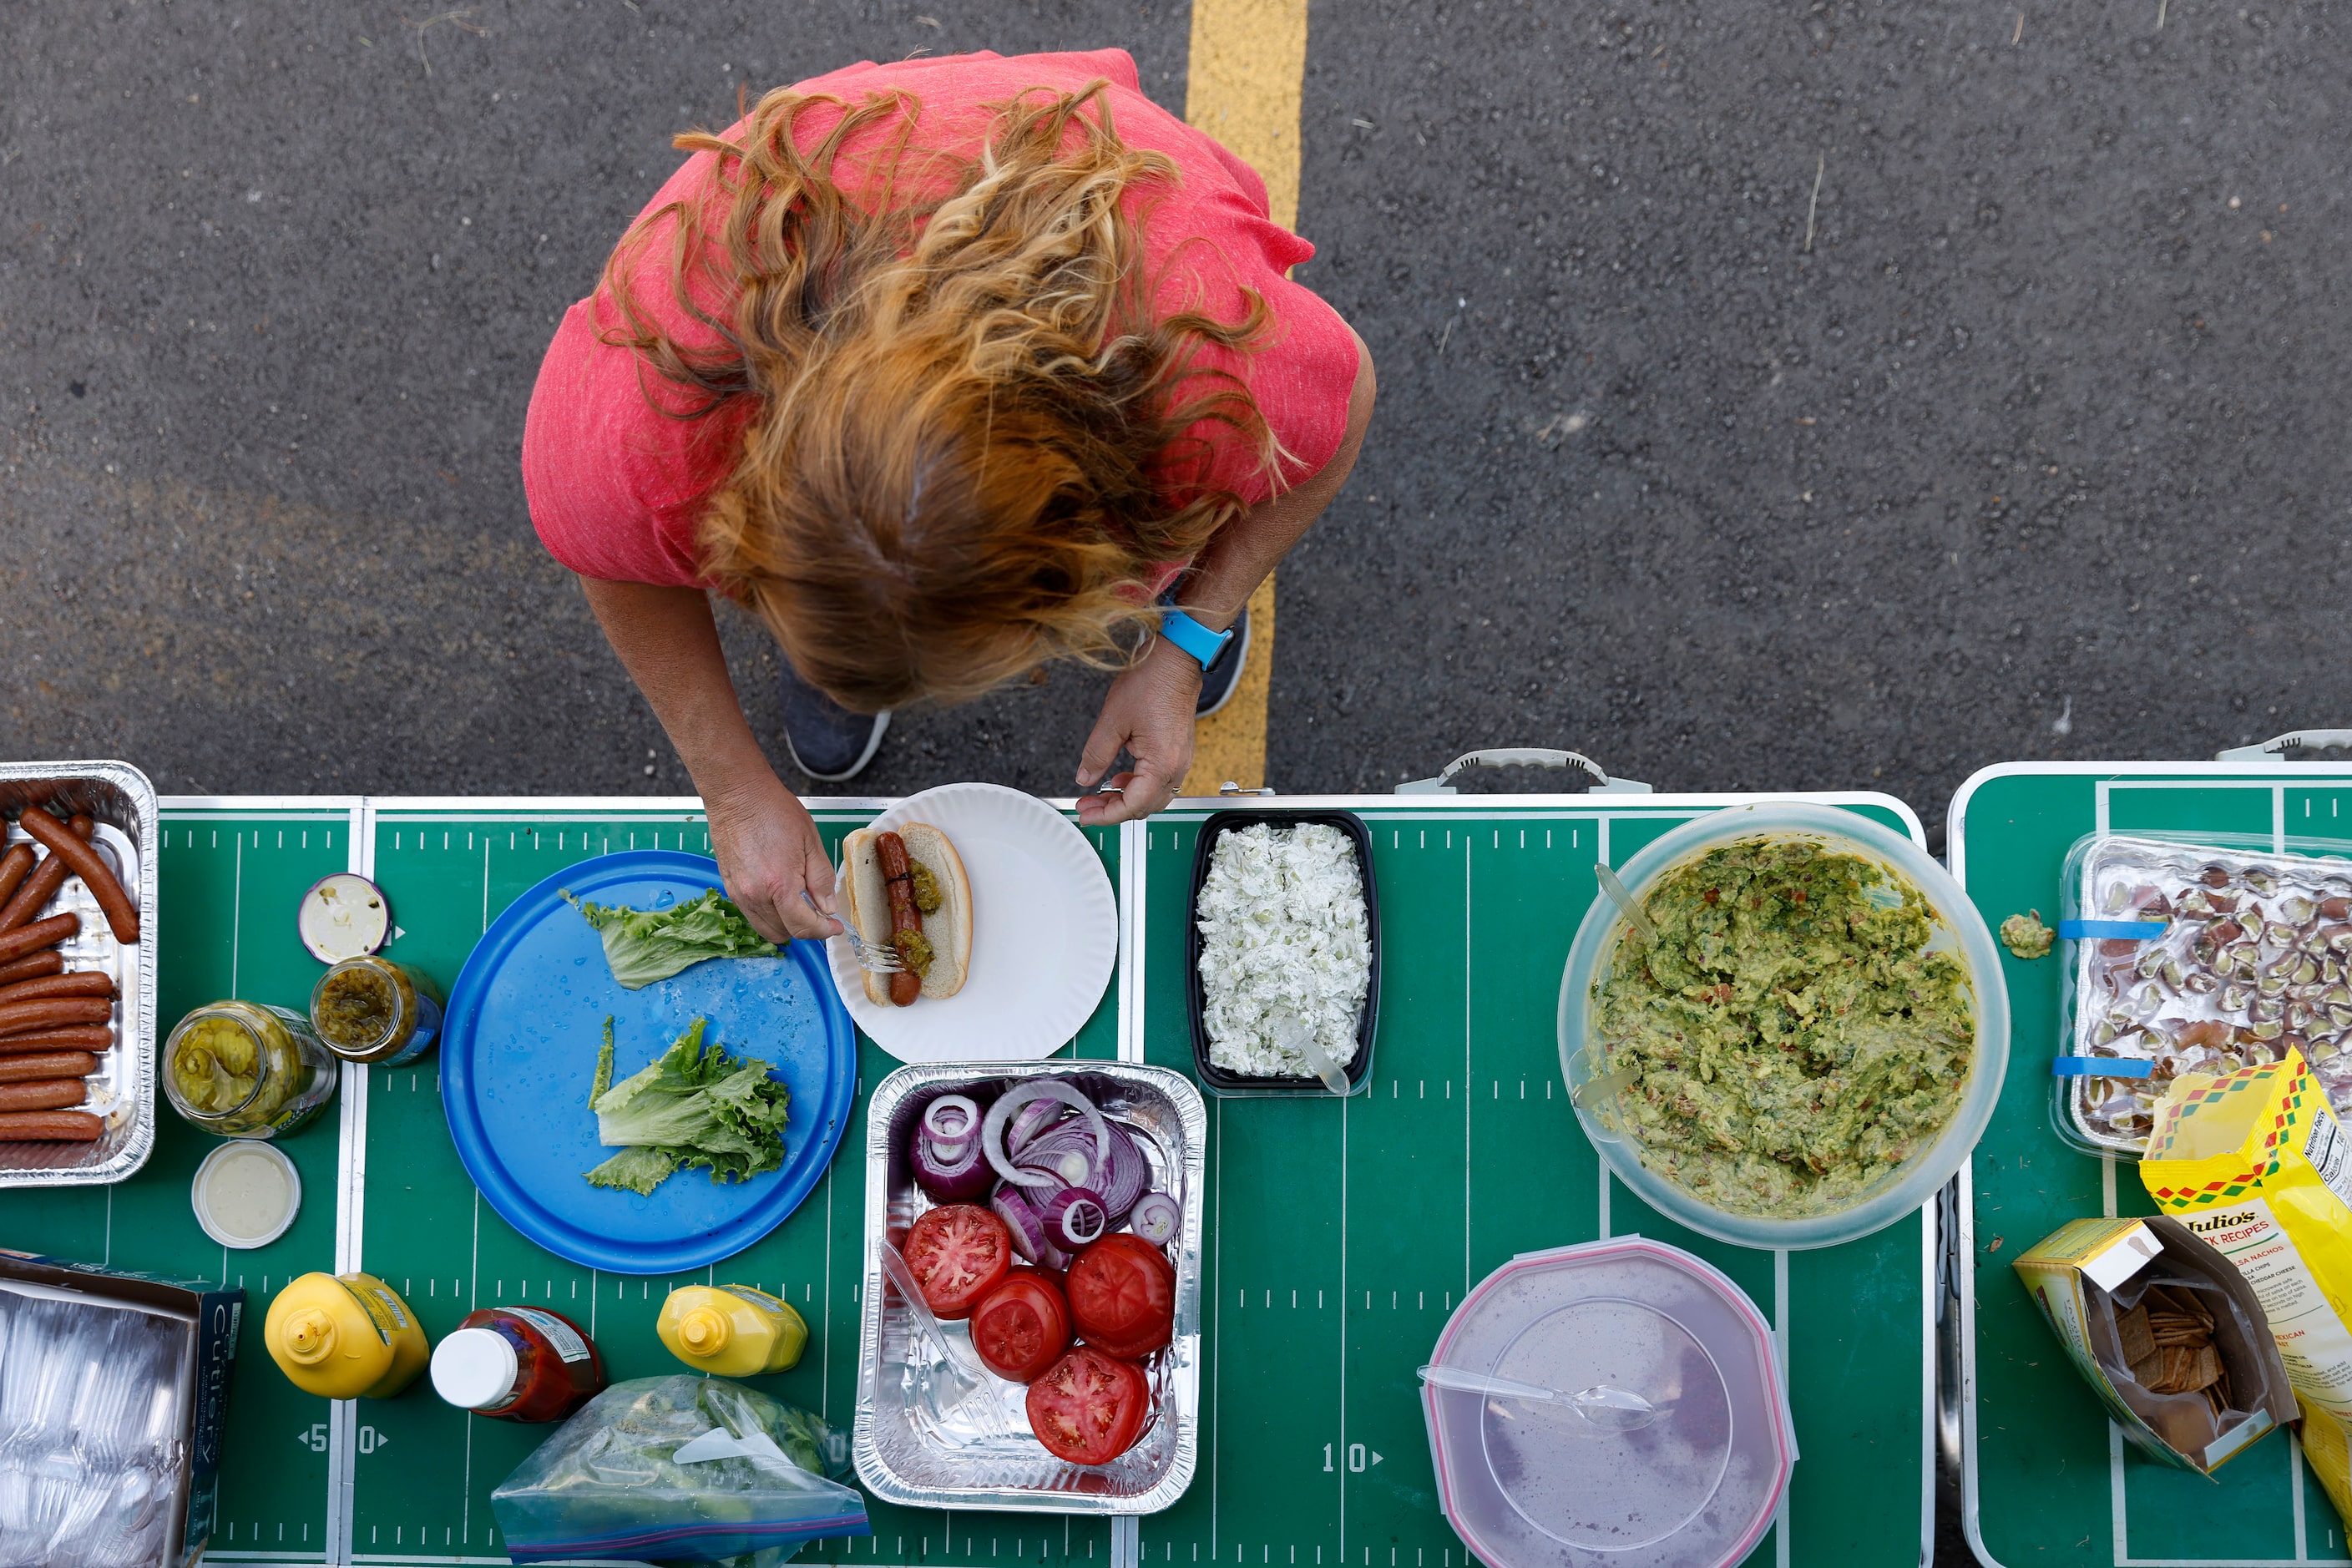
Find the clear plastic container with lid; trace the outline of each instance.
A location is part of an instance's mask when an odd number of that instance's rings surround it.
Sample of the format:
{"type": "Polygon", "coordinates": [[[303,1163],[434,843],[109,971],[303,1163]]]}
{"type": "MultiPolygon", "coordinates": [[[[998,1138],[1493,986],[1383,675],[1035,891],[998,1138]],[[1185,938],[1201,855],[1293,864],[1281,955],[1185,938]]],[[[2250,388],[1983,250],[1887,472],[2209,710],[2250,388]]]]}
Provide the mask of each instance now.
{"type": "Polygon", "coordinates": [[[243,1001],[221,1001],[194,1009],[173,1029],[163,1050],[163,1085],[175,1110],[198,1128],[223,1136],[275,1138],[295,1131],[333,1095],[338,1077],[336,1059],[313,1031],[307,1017],[285,1009],[243,1001]]]}
{"type": "Polygon", "coordinates": [[[1423,1401],[1444,1516],[1488,1568],[1718,1568],[1742,1561],[1769,1526],[1797,1457],[1796,1437],[1766,1320],[1736,1284],[1701,1259],[1666,1244],[1628,1237],[1518,1257],[1479,1283],[1449,1319],[1423,1373],[1423,1401]],[[1461,1387],[1478,1379],[1505,1389],[1461,1387]]]}
{"type": "Polygon", "coordinates": [[[422,973],[375,954],[362,954],[336,963],[316,982],[310,1001],[310,1019],[318,1036],[331,1052],[346,1060],[395,1068],[414,1061],[429,1050],[440,1033],[443,1004],[437,986],[422,973]]]}
{"type": "Polygon", "coordinates": [[[557,1311],[521,1306],[502,1306],[473,1311],[435,1347],[430,1365],[435,1391],[448,1403],[488,1417],[523,1423],[552,1422],[569,1416],[605,1386],[605,1374],[600,1353],[579,1325],[557,1311]]]}

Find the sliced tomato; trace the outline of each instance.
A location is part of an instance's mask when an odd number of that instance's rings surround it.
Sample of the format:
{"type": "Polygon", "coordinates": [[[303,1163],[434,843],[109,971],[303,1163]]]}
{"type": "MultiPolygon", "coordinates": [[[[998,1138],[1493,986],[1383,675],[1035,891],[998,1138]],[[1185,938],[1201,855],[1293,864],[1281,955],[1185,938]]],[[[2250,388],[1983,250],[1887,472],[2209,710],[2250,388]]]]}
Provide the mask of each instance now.
{"type": "Polygon", "coordinates": [[[1129,1233],[1108,1234],[1087,1248],[1069,1269],[1068,1300],[1074,1325],[1082,1340],[1112,1356],[1138,1358],[1171,1342],[1176,1276],[1173,1267],[1159,1248],[1129,1233]]]}
{"type": "Polygon", "coordinates": [[[1070,1325],[1067,1309],[1061,1292],[1034,1269],[1015,1269],[978,1304],[971,1316],[971,1342],[982,1362],[992,1371],[1011,1381],[1027,1383],[1044,1373],[1070,1343],[1070,1325]]]}
{"type": "Polygon", "coordinates": [[[913,1224],[902,1251],[928,1306],[941,1320],[959,1320],[968,1317],[979,1301],[1003,1281],[1011,1268],[1013,1252],[1009,1232],[1002,1220],[990,1210],[972,1205],[948,1205],[927,1211],[913,1224]]]}
{"type": "Polygon", "coordinates": [[[1150,1387],[1141,1371],[1135,1364],[1083,1346],[1065,1353],[1030,1384],[1024,1405],[1034,1435],[1057,1458],[1076,1464],[1098,1465],[1109,1462],[1132,1447],[1144,1427],[1150,1407],[1150,1387]]]}

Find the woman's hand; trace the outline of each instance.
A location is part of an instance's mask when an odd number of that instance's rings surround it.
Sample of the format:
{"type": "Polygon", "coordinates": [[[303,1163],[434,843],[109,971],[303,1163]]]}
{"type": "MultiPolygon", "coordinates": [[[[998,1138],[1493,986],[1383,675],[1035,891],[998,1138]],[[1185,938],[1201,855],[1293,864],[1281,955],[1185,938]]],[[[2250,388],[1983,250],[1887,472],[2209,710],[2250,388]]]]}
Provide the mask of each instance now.
{"type": "Polygon", "coordinates": [[[756,930],[773,942],[798,936],[820,941],[844,929],[834,915],[835,874],[819,831],[807,810],[771,771],[763,768],[734,781],[705,801],[709,831],[727,891],[756,930]],[[803,889],[817,904],[814,910],[802,896],[803,889]]]}
{"type": "Polygon", "coordinates": [[[780,781],[754,740],[737,700],[707,595],[698,590],[583,577],[583,589],[600,624],[672,740],[703,797],[712,842],[728,892],[757,931],[773,942],[797,937],[821,940],[843,929],[833,918],[835,877],[816,826],[799,800],[780,781]],[[803,900],[805,889],[824,913],[803,900]]]}
{"type": "Polygon", "coordinates": [[[1108,826],[1164,809],[1182,784],[1192,758],[1195,714],[1202,678],[1201,665],[1181,649],[1155,637],[1144,658],[1114,679],[1097,721],[1085,746],[1076,781],[1081,788],[1092,789],[1123,748],[1132,754],[1137,767],[1108,781],[1123,792],[1119,796],[1089,795],[1077,803],[1082,826],[1108,826]]]}

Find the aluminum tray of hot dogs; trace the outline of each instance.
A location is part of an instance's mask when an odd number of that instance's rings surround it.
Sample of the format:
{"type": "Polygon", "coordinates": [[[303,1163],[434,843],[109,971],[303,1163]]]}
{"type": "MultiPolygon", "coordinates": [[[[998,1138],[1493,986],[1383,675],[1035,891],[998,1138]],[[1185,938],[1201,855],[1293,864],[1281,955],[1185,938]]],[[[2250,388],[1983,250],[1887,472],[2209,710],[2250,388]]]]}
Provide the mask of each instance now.
{"type": "Polygon", "coordinates": [[[151,783],[139,770],[120,761],[0,763],[0,1189],[114,1183],[137,1172],[148,1159],[155,1137],[156,954],[158,805],[151,783]]]}
{"type": "MultiPolygon", "coordinates": [[[[1119,1515],[1144,1515],[1168,1508],[1182,1495],[1198,1468],[1203,1203],[1207,1118],[1201,1093],[1183,1075],[1164,1068],[1125,1062],[1060,1059],[1028,1064],[908,1065],[887,1075],[873,1092],[867,1121],[866,1243],[860,1366],[853,1451],[859,1477],[878,1498],[906,1506],[1119,1515]],[[914,1248],[908,1233],[934,1205],[910,1169],[909,1138],[934,1101],[957,1095],[983,1107],[1039,1079],[1053,1079],[1083,1095],[1148,1163],[1147,1189],[1166,1199],[1164,1256],[1172,1268],[1171,1323],[1160,1347],[1135,1360],[1142,1397],[1123,1448],[1100,1464],[1058,1458],[1034,1434],[1023,1385],[982,1373],[970,1322],[936,1323],[947,1344],[936,1343],[886,1275],[880,1242],[914,1248]]],[[[1107,1244],[1129,1240],[1123,1232],[1102,1237],[1107,1244]]]]}

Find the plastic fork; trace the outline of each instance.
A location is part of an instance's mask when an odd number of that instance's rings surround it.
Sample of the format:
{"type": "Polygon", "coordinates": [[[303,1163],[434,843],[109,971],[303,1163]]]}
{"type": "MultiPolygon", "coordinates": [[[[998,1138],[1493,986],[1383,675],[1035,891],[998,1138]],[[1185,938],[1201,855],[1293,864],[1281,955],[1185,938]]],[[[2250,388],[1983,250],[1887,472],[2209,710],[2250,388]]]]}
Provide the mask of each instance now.
{"type": "MultiPolygon", "coordinates": [[[[864,971],[878,973],[896,973],[905,966],[896,950],[891,948],[869,949],[848,921],[843,921],[843,933],[849,941],[857,964],[864,971]]],[[[822,915],[823,911],[806,889],[802,889],[801,896],[809,908],[822,915]]]]}

